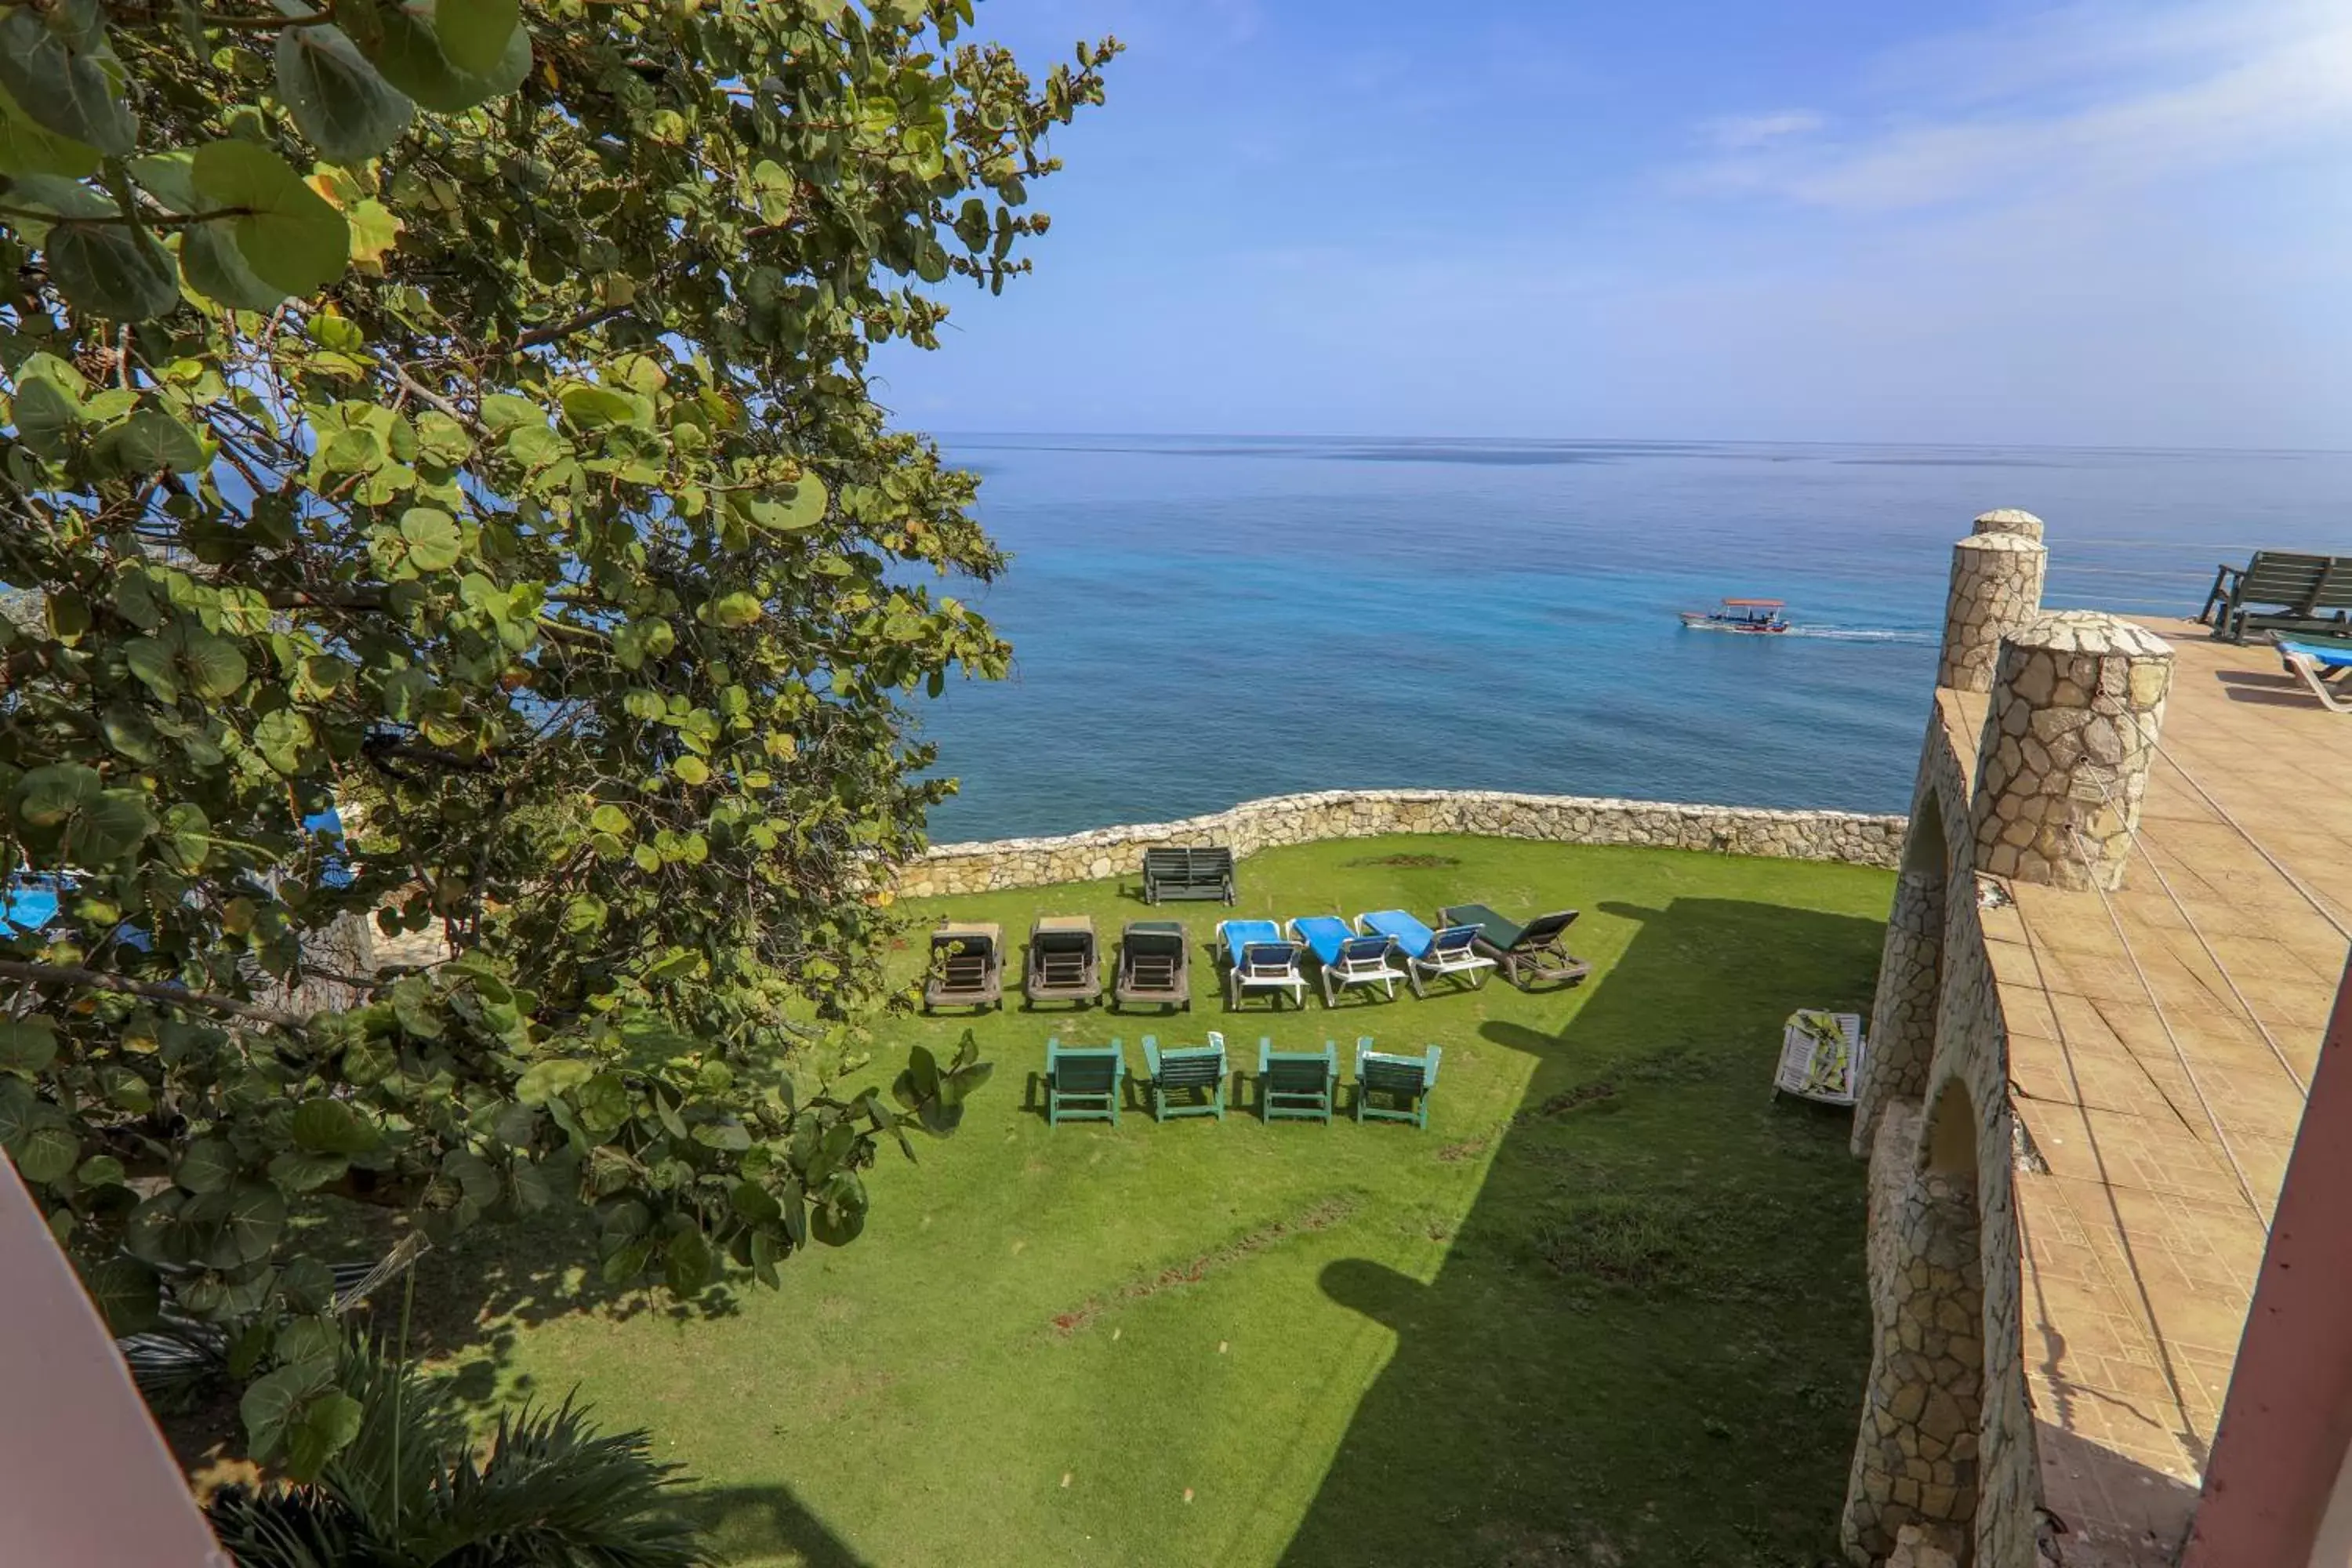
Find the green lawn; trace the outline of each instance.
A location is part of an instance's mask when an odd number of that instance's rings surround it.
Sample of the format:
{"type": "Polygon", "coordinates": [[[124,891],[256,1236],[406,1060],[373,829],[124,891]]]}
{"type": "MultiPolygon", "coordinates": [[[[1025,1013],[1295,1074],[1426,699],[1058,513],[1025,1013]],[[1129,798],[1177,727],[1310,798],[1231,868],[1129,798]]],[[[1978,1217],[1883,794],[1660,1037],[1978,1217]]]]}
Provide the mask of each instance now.
{"type": "MultiPolygon", "coordinates": [[[[1010,964],[1007,1009],[972,1023],[998,1071],[956,1138],[877,1167],[866,1237],[789,1265],[782,1292],[746,1289],[698,1310],[585,1287],[554,1242],[488,1233],[425,1260],[417,1296],[460,1320],[482,1301],[496,1331],[459,1362],[478,1394],[581,1387],[606,1422],[652,1427],[660,1453],[691,1467],[715,1534],[741,1563],[769,1564],[1811,1564],[1830,1559],[1867,1350],[1862,1178],[1840,1113],[1769,1096],[1780,1021],[1799,1005],[1866,1007],[1892,878],[1862,868],[1665,852],[1436,837],[1337,842],[1264,854],[1241,865],[1241,905],[1175,904],[1198,948],[1191,1015],[1024,1014],[1010,964]],[[1470,897],[1512,910],[1580,907],[1570,946],[1597,967],[1578,989],[1527,995],[1493,982],[1475,994],[1228,1016],[1204,949],[1218,918],[1434,905],[1470,897]],[[1033,1082],[1046,1038],[1139,1041],[1192,1042],[1213,1026],[1254,1066],[1256,1042],[1445,1047],[1431,1126],[1180,1121],[1046,1127],[1033,1082]]],[[[1090,912],[1106,936],[1146,912],[1129,879],[955,901],[958,916],[1001,921],[1015,939],[1037,912],[1090,912]]],[[[885,1035],[950,1047],[965,1020],[907,1018],[885,1035]]]]}

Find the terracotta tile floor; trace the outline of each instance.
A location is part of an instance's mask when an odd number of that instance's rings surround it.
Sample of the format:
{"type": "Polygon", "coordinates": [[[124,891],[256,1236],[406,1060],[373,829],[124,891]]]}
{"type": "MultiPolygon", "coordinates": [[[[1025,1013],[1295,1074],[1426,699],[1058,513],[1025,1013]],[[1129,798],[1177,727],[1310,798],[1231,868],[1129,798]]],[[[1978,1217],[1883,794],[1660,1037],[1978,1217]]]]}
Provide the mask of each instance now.
{"type": "MultiPolygon", "coordinates": [[[[2219,646],[2189,623],[2146,620],[2178,653],[2159,760],[2146,798],[2139,843],[2124,890],[2109,898],[2017,884],[2014,910],[1983,911],[2010,1040],[2013,1105],[2048,1172],[2017,1171],[2016,1210],[2025,1247],[2024,1331],[2048,1501],[2084,1558],[2117,1564],[2168,1563],[2192,1509],[2319,1043],[2345,965],[2352,910],[2352,720],[2326,711],[2284,677],[2268,648],[2219,646]]],[[[1938,694],[1963,756],[1972,753],[1986,700],[1948,691],[1938,694]]]]}

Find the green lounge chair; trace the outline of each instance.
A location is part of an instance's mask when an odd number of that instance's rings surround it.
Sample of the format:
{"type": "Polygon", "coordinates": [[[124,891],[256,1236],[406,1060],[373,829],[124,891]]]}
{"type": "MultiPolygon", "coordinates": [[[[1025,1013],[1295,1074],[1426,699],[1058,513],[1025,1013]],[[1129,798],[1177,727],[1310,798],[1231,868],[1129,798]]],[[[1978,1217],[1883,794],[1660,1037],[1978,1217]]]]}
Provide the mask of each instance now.
{"type": "Polygon", "coordinates": [[[2250,632],[2270,629],[2294,631],[2342,630],[2352,615],[2352,557],[2257,550],[2243,568],[2221,565],[2197,621],[2210,626],[2214,638],[2242,644],[2250,632]]]}
{"type": "Polygon", "coordinates": [[[1175,1117],[1210,1115],[1223,1121],[1226,1061],[1223,1036],[1211,1030],[1206,1047],[1159,1048],[1154,1036],[1143,1036],[1142,1046],[1147,1067],[1152,1113],[1157,1122],[1175,1117]],[[1189,1102],[1188,1090],[1206,1089],[1206,1102],[1189,1102]],[[1171,1096],[1188,1097],[1171,1101],[1171,1096]]]}
{"type": "Polygon", "coordinates": [[[1107,1047],[1065,1047],[1055,1038],[1048,1038],[1045,1082],[1049,1127],[1066,1121],[1087,1120],[1118,1121],[1125,1069],[1121,1043],[1116,1037],[1107,1047]]]}
{"type": "Polygon", "coordinates": [[[1424,1130],[1428,1123],[1428,1100],[1437,1079],[1442,1048],[1432,1044],[1421,1057],[1376,1052],[1369,1037],[1358,1040],[1355,1061],[1356,1090],[1353,1101],[1354,1118],[1359,1123],[1367,1120],[1404,1121],[1424,1130]],[[1372,1095],[1379,1094],[1392,1103],[1385,1105],[1372,1103],[1372,1095]]]}
{"type": "Polygon", "coordinates": [[[1319,1052],[1275,1052],[1268,1038],[1260,1038],[1257,1076],[1259,1114],[1263,1122],[1281,1119],[1313,1120],[1328,1124],[1332,1120],[1338,1075],[1337,1046],[1328,1040],[1319,1052]]]}
{"type": "Polygon", "coordinates": [[[1216,899],[1231,906],[1236,899],[1233,851],[1227,847],[1146,849],[1143,865],[1144,899],[1148,904],[1156,905],[1166,899],[1216,899]]]}
{"type": "Polygon", "coordinates": [[[1443,907],[1437,915],[1441,926],[1476,926],[1480,932],[1474,945],[1479,952],[1494,959],[1510,983],[1523,989],[1538,981],[1572,984],[1589,975],[1591,965],[1569,953],[1560,939],[1563,932],[1578,917],[1579,910],[1561,910],[1541,915],[1522,926],[1483,904],[1443,907]]]}

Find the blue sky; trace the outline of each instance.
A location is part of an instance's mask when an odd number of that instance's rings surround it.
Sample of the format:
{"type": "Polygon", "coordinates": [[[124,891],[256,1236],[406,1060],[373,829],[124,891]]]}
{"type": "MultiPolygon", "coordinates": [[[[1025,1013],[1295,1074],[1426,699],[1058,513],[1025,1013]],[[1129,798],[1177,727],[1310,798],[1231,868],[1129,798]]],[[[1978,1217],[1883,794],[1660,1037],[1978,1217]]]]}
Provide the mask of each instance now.
{"type": "Polygon", "coordinates": [[[959,300],[940,353],[885,353],[880,395],[902,423],[933,430],[1406,435],[2352,447],[2352,6],[2340,0],[2140,0],[2137,3],[1891,5],[1835,0],[1644,0],[1641,5],[1287,0],[981,0],[979,29],[1041,63],[1082,37],[1119,36],[1107,103],[1055,136],[1066,169],[1034,189],[1054,229],[1031,250],[1038,269],[998,297],[959,300]]]}

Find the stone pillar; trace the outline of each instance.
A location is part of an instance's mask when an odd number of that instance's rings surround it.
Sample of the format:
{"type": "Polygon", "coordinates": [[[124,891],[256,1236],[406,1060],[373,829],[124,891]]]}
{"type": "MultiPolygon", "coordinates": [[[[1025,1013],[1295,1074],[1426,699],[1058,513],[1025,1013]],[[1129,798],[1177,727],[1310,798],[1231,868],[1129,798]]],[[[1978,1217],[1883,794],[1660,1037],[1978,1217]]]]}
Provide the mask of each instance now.
{"type": "Polygon", "coordinates": [[[1892,1100],[1917,1101],[1924,1094],[1934,1053],[1941,980],[1947,878],[1939,866],[1933,869],[1905,870],[1899,878],[1886,930],[1868,1036],[1870,1048],[1857,1098],[1852,1145],[1856,1154],[1868,1153],[1881,1112],[1892,1100]]]}
{"type": "Polygon", "coordinates": [[[1974,535],[2000,534],[2013,535],[2038,542],[2044,537],[2044,524],[2035,514],[2014,509],[2001,509],[1982,513],[1974,520],[1972,530],[1974,535]]]}
{"type": "Polygon", "coordinates": [[[1874,1260],[1875,1342],[1842,1527],[1842,1541],[1849,1560],[1860,1565],[1885,1563],[1906,1525],[1954,1548],[1968,1540],[1977,1499],[1978,1426],[1982,1393],[1981,1284],[1974,1177],[1966,1173],[1908,1170],[1916,1122],[1906,1117],[1889,1117],[1885,1134],[1907,1133],[1890,1165],[1908,1177],[1899,1198],[1873,1218],[1890,1234],[1873,1243],[1886,1255],[1874,1260]]]}
{"type": "Polygon", "coordinates": [[[2099,612],[2065,611],[2040,616],[2004,639],[1979,754],[1972,802],[1976,869],[1989,874],[2078,890],[2121,886],[2158,736],[2174,658],[2168,644],[2143,628],[2099,612]]]}
{"type": "Polygon", "coordinates": [[[2001,637],[2039,612],[2047,559],[2043,544],[2022,532],[1983,531],[1984,519],[1979,519],[1979,531],[1954,545],[1937,685],[1977,693],[1990,689],[2001,637]]]}

